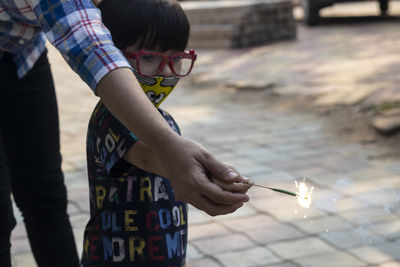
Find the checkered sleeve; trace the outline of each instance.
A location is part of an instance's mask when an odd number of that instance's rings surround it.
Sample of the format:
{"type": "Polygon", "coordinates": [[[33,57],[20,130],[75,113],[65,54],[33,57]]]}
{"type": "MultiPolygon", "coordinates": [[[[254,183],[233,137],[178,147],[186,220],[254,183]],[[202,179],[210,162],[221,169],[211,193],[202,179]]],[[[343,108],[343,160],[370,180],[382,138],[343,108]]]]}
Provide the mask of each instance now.
{"type": "Polygon", "coordinates": [[[110,33],[102,23],[100,12],[93,4],[90,0],[29,0],[31,5],[48,40],[59,50],[70,66],[91,88],[96,94],[96,88],[100,80],[108,73],[116,68],[125,67],[131,68],[129,64],[118,49],[113,44],[110,33]]]}

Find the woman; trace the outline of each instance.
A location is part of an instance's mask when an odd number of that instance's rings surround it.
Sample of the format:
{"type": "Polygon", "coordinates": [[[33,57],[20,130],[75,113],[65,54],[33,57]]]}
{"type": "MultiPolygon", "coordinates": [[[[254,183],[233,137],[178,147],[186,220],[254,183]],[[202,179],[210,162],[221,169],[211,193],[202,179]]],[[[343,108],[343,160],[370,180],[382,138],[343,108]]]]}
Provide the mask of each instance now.
{"type": "Polygon", "coordinates": [[[73,267],[79,264],[71,228],[66,211],[66,192],[61,169],[61,158],[59,150],[59,133],[56,101],[53,82],[45,52],[45,37],[58,49],[73,70],[77,72],[113,114],[119,120],[158,155],[156,159],[167,177],[173,177],[177,182],[174,191],[181,200],[194,205],[212,215],[231,213],[249,199],[245,194],[234,194],[224,191],[218,186],[210,182],[204,173],[208,172],[222,181],[229,183],[243,179],[233,169],[218,161],[207,151],[196,143],[179,137],[169,126],[148,100],[139,85],[130,68],[129,64],[120,52],[113,44],[109,33],[102,23],[99,11],[87,0],[64,1],[56,0],[18,0],[10,1],[0,0],[0,97],[1,101],[0,124],[0,202],[0,266],[10,267],[10,233],[15,224],[11,206],[10,193],[12,192],[15,200],[23,215],[35,259],[40,267],[46,266],[73,267]]]}

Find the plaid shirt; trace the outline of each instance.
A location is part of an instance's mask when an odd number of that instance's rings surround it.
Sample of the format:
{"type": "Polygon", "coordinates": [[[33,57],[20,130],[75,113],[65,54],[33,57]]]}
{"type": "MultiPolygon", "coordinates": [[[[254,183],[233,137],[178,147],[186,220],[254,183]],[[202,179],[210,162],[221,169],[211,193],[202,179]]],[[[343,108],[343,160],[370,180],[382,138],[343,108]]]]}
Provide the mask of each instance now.
{"type": "Polygon", "coordinates": [[[45,37],[59,50],[70,66],[94,91],[99,81],[112,70],[121,67],[131,67],[117,48],[113,45],[110,34],[101,21],[100,11],[88,0],[0,0],[0,59],[4,51],[11,53],[17,66],[18,77],[22,77],[30,70],[45,48],[45,37]]]}

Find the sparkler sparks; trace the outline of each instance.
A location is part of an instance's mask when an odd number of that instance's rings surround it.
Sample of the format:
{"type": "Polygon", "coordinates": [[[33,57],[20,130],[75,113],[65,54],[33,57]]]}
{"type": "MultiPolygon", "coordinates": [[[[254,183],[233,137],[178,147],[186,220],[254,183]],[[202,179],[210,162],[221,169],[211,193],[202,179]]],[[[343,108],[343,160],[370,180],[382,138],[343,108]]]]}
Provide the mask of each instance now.
{"type": "Polygon", "coordinates": [[[296,186],[298,190],[297,195],[297,201],[300,206],[307,208],[309,208],[311,204],[312,200],[312,194],[314,187],[310,187],[306,185],[305,180],[305,178],[303,178],[303,182],[297,183],[299,182],[295,181],[296,186]]]}

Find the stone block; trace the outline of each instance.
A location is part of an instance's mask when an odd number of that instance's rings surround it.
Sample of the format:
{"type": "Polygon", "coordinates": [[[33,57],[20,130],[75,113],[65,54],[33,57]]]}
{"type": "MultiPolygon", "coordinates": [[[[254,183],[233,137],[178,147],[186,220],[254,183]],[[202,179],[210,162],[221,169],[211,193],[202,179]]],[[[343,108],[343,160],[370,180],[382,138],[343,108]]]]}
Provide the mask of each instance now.
{"type": "Polygon", "coordinates": [[[267,245],[269,248],[279,256],[286,259],[293,259],[303,257],[318,255],[326,253],[332,253],[338,251],[332,247],[324,242],[316,238],[312,237],[291,241],[288,241],[267,245]]]}
{"type": "Polygon", "coordinates": [[[36,266],[36,263],[32,253],[25,253],[23,254],[13,255],[12,258],[12,266],[18,267],[35,266],[36,266]]]}
{"type": "MultiPolygon", "coordinates": [[[[78,189],[70,190],[69,195],[69,202],[71,202],[71,204],[75,205],[79,212],[85,212],[89,213],[90,209],[90,202],[89,198],[87,185],[86,184],[86,188],[82,188],[78,189]]],[[[67,183],[69,187],[69,185],[71,184],[67,183]]]]}
{"type": "Polygon", "coordinates": [[[236,232],[246,234],[252,240],[258,244],[265,244],[278,241],[297,238],[304,236],[302,233],[290,226],[280,223],[268,216],[264,215],[256,215],[238,219],[228,221],[224,221],[223,224],[229,228],[232,232],[236,232]]]}
{"type": "Polygon", "coordinates": [[[341,212],[340,217],[358,227],[362,226],[371,230],[371,229],[375,223],[391,221],[395,221],[399,219],[398,215],[389,212],[384,210],[383,208],[379,208],[375,206],[366,206],[364,210],[356,210],[349,212],[341,212]]]}
{"type": "Polygon", "coordinates": [[[400,230],[400,224],[399,220],[394,220],[396,221],[390,221],[379,223],[374,224],[373,229],[374,232],[381,237],[389,239],[399,239],[400,237],[400,233],[399,228],[400,230]]]}
{"type": "Polygon", "coordinates": [[[385,242],[385,240],[378,236],[368,229],[364,229],[361,227],[356,227],[353,229],[342,231],[330,231],[319,235],[319,237],[325,240],[329,243],[344,250],[365,245],[373,245],[380,244],[385,242]]]}
{"type": "Polygon", "coordinates": [[[15,240],[27,238],[27,234],[26,229],[24,223],[17,223],[13,230],[12,229],[11,235],[11,239],[12,241],[15,240]]]}
{"type": "Polygon", "coordinates": [[[377,187],[374,191],[362,193],[356,196],[360,199],[365,203],[366,203],[370,206],[374,206],[379,208],[386,212],[386,213],[390,213],[392,208],[393,208],[398,205],[400,200],[399,197],[397,189],[394,187],[382,188],[378,188],[378,185],[377,187]]]}
{"type": "Polygon", "coordinates": [[[267,1],[263,0],[238,0],[234,1],[186,1],[181,3],[185,11],[192,26],[189,46],[196,48],[221,48],[242,47],[266,43],[278,40],[294,38],[296,35],[296,27],[292,12],[293,5],[292,1],[282,0],[267,1]]]}
{"type": "Polygon", "coordinates": [[[216,255],[216,257],[224,266],[235,267],[243,267],[260,266],[264,266],[268,264],[275,263],[279,262],[279,259],[274,255],[272,253],[268,248],[262,247],[252,247],[254,248],[244,249],[239,251],[233,252],[228,252],[216,255]]]}
{"type": "Polygon", "coordinates": [[[275,226],[279,224],[276,220],[272,219],[270,216],[262,215],[258,215],[257,213],[257,215],[241,218],[236,219],[222,222],[222,223],[233,231],[246,232],[251,229],[255,230],[256,229],[264,229],[264,230],[268,229],[273,226],[275,226]]]}
{"type": "Polygon", "coordinates": [[[188,214],[189,222],[191,225],[208,223],[212,221],[212,217],[207,215],[206,213],[198,209],[191,205],[189,205],[188,214]]]}
{"type": "Polygon", "coordinates": [[[187,250],[186,254],[187,256],[187,260],[197,260],[203,258],[204,256],[200,251],[189,242],[187,245],[187,250]]]}
{"type": "Polygon", "coordinates": [[[221,24],[217,25],[196,25],[191,27],[191,31],[197,32],[196,33],[196,35],[192,36],[191,37],[190,41],[199,41],[205,38],[206,38],[211,41],[213,39],[219,39],[223,40],[227,38],[230,39],[231,37],[232,39],[235,34],[236,28],[232,25],[228,25],[221,24]]]}
{"type": "Polygon", "coordinates": [[[217,223],[213,222],[214,223],[210,223],[199,225],[191,225],[189,226],[188,237],[189,240],[195,240],[207,238],[217,237],[225,235],[229,235],[230,233],[226,228],[217,223]]]}
{"type": "Polygon", "coordinates": [[[288,225],[280,223],[282,224],[277,224],[270,227],[266,229],[254,229],[250,228],[246,233],[252,240],[258,244],[266,244],[289,240],[297,239],[305,236],[304,234],[292,227],[288,225]]]}
{"type": "Polygon", "coordinates": [[[331,231],[340,230],[348,230],[352,228],[352,226],[344,221],[337,217],[327,217],[318,219],[310,220],[305,220],[294,222],[293,224],[305,232],[311,234],[327,233],[331,231]]]}
{"type": "Polygon", "coordinates": [[[372,118],[371,122],[371,126],[379,132],[389,135],[399,131],[400,129],[400,115],[395,115],[391,116],[385,115],[377,115],[372,118]]]}
{"type": "Polygon", "coordinates": [[[192,242],[200,251],[206,255],[218,255],[218,254],[234,250],[238,250],[248,248],[254,247],[256,245],[246,237],[242,235],[238,234],[231,234],[231,235],[202,240],[196,240],[192,242]]]}
{"type": "Polygon", "coordinates": [[[293,260],[301,266],[314,267],[319,267],[322,265],[325,267],[351,267],[364,266],[364,263],[357,259],[353,256],[347,253],[338,251],[336,252],[326,253],[309,257],[293,260]]]}
{"type": "Polygon", "coordinates": [[[254,207],[258,212],[262,212],[269,215],[278,220],[284,222],[293,221],[297,221],[307,219],[309,220],[322,217],[326,215],[325,211],[317,210],[312,207],[308,209],[300,207],[294,197],[293,197],[273,192],[270,194],[275,194],[274,198],[262,199],[255,199],[251,201],[250,205],[254,207]]]}
{"type": "Polygon", "coordinates": [[[13,255],[25,254],[26,253],[31,253],[31,250],[29,242],[27,238],[23,239],[16,239],[12,240],[11,253],[13,255]]]}
{"type": "Polygon", "coordinates": [[[226,221],[228,220],[240,218],[254,215],[256,214],[256,210],[252,208],[252,206],[247,203],[246,202],[243,206],[234,212],[229,214],[219,216],[215,217],[215,220],[218,221],[226,221]]]}
{"type": "Polygon", "coordinates": [[[324,210],[334,214],[341,214],[347,211],[355,211],[369,208],[367,204],[359,200],[353,198],[343,197],[336,193],[332,191],[323,193],[318,190],[314,195],[314,199],[316,207],[322,210],[324,210]]]}
{"type": "Polygon", "coordinates": [[[398,261],[389,261],[384,263],[383,263],[378,266],[380,267],[400,267],[400,262],[398,261]]]}
{"type": "Polygon", "coordinates": [[[298,267],[297,263],[296,265],[291,262],[287,261],[281,261],[281,262],[274,264],[267,265],[270,267],[298,267]]]}
{"type": "Polygon", "coordinates": [[[188,266],[193,267],[206,267],[204,266],[211,267],[220,267],[220,264],[218,263],[214,260],[210,258],[201,258],[203,259],[190,260],[189,258],[188,262],[188,266]]]}
{"type": "Polygon", "coordinates": [[[381,244],[373,246],[363,246],[355,248],[348,250],[354,255],[355,255],[364,261],[371,264],[377,264],[386,262],[392,260],[400,260],[400,255],[399,253],[400,249],[400,245],[392,242],[381,244]]]}

